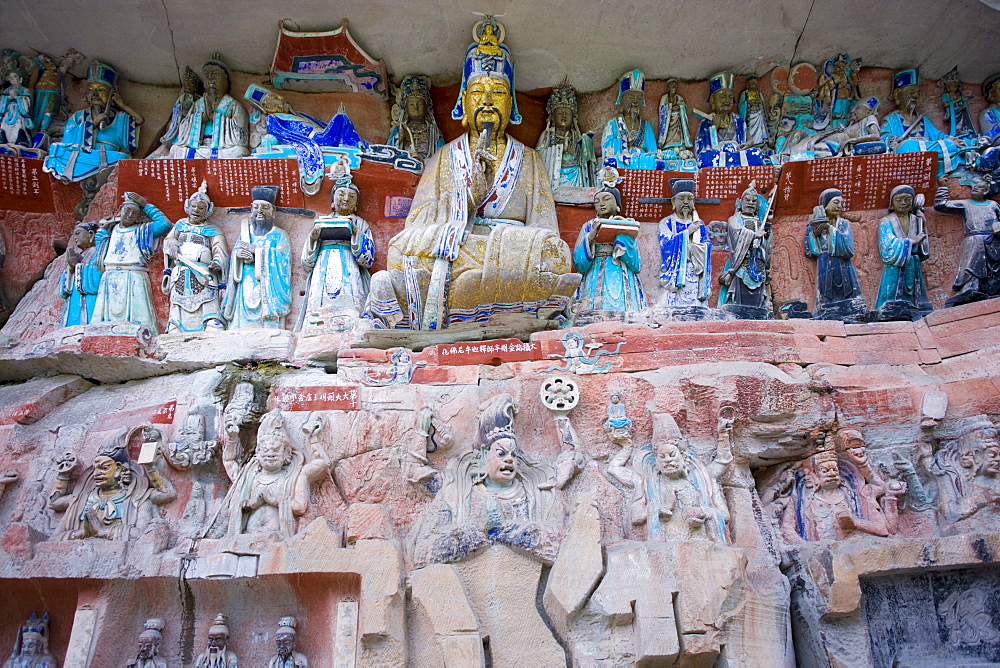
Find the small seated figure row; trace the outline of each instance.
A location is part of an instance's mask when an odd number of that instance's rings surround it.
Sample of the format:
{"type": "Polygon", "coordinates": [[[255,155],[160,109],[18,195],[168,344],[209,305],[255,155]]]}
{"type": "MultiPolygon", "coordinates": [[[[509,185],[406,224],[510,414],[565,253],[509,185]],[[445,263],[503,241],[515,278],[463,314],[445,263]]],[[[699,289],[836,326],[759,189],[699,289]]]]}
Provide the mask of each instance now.
{"type": "MultiPolygon", "coordinates": [[[[616,174],[595,196],[596,217],[583,225],[574,248],[574,265],[585,276],[575,297],[580,311],[639,313],[649,306],[638,277],[641,262],[636,241],[639,224],[621,217],[621,194],[615,186],[616,174]]],[[[933,309],[926,290],[922,264],[930,255],[926,222],[913,187],[900,184],[889,195],[889,214],[880,220],[878,249],[884,268],[875,307],[877,318],[886,320],[919,319],[933,309]]],[[[697,214],[694,179],[675,179],[671,182],[673,213],[660,221],[658,231],[661,260],[659,276],[662,293],[655,306],[675,313],[707,310],[712,290],[711,241],[706,224],[697,214]]],[[[772,256],[768,201],[752,184],[737,201],[735,213],[727,222],[728,259],[720,277],[719,307],[742,319],[771,318],[770,267],[772,256]]],[[[804,254],[818,261],[815,318],[861,322],[870,317],[852,261],[855,251],[851,222],[842,216],[845,201],[841,191],[830,188],[822,193],[804,237],[804,254]]],[[[965,227],[953,296],[946,304],[950,306],[1000,295],[1000,217],[1000,204],[986,197],[992,184],[986,176],[974,186],[969,200],[951,200],[945,178],[940,179],[934,205],[937,211],[963,216],[965,227]]]]}
{"type": "MultiPolygon", "coordinates": [[[[880,125],[877,116],[878,98],[861,99],[857,75],[858,61],[849,62],[845,53],[827,61],[817,89],[786,96],[775,95],[770,106],[764,99],[758,76],[750,75],[737,103],[733,74],[725,71],[709,78],[710,113],[693,110],[702,119],[692,140],[686,102],[677,92],[678,79],[667,79],[667,92],[660,98],[658,130],[640,115],[645,104],[645,78],[640,69],[625,73],[619,80],[617,102],[621,112],[607,123],[602,138],[602,159],[620,167],[693,171],[698,168],[725,166],[749,166],[842,155],[866,155],[871,153],[934,151],[940,154],[939,174],[949,173],[964,164],[967,151],[993,144],[1000,131],[1000,75],[993,75],[983,83],[983,95],[991,104],[981,113],[982,138],[976,128],[956,69],[943,79],[942,102],[950,129],[941,132],[927,116],[916,113],[920,94],[919,75],[915,68],[894,74],[892,96],[898,109],[885,116],[880,125]]],[[[566,92],[556,89],[550,102],[567,97],[566,92]]],[[[549,126],[560,125],[551,108],[549,126]]]]}
{"type": "MultiPolygon", "coordinates": [[[[74,231],[67,254],[68,266],[62,275],[61,292],[65,300],[62,326],[109,322],[129,322],[147,327],[154,335],[158,332],[147,271],[159,241],[163,237],[164,274],[161,288],[170,297],[168,332],[258,328],[282,329],[291,307],[291,248],[287,233],[274,225],[278,187],[262,186],[253,188],[250,216],[242,222],[241,233],[230,257],[223,231],[209,222],[214,209],[205,184],[184,203],[187,217],[172,225],[163,213],[136,193],[126,193],[117,217],[96,223],[80,223],[74,231]]],[[[317,319],[349,319],[333,328],[347,329],[354,325],[350,318],[361,311],[368,288],[368,269],[374,261],[374,241],[368,223],[355,214],[359,194],[347,171],[332,189],[332,214],[316,219],[300,260],[310,271],[306,301],[296,329],[315,328],[317,319]]]]}

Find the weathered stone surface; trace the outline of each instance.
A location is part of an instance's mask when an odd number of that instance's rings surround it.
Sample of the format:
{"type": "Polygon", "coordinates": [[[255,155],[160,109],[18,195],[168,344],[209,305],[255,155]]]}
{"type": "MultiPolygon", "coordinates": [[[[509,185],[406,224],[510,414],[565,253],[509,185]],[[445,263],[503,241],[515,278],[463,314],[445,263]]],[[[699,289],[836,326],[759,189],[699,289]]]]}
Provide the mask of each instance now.
{"type": "MultiPolygon", "coordinates": [[[[446,564],[434,564],[412,572],[411,587],[413,602],[429,621],[431,635],[436,646],[438,659],[442,665],[459,667],[485,665],[483,644],[476,618],[461,580],[454,566],[446,564]]],[[[422,650],[426,640],[413,644],[415,661],[421,661],[420,656],[424,655],[423,662],[429,658],[422,650]]]]}
{"type": "Polygon", "coordinates": [[[79,376],[62,375],[45,379],[39,379],[17,386],[10,386],[0,389],[0,425],[14,424],[29,425],[37,422],[58,406],[86,391],[93,385],[79,376]]]}
{"type": "Polygon", "coordinates": [[[489,654],[494,665],[517,665],[521,664],[560,665],[565,664],[565,652],[540,615],[536,605],[536,599],[542,567],[542,563],[507,546],[494,545],[455,565],[467,592],[483,635],[490,638],[489,654]]]}
{"type": "Polygon", "coordinates": [[[581,495],[575,500],[576,506],[569,521],[569,528],[553,567],[550,571],[542,601],[549,619],[563,638],[567,636],[570,618],[581,610],[603,574],[604,568],[601,546],[601,527],[599,511],[594,499],[586,495],[581,495]]]}

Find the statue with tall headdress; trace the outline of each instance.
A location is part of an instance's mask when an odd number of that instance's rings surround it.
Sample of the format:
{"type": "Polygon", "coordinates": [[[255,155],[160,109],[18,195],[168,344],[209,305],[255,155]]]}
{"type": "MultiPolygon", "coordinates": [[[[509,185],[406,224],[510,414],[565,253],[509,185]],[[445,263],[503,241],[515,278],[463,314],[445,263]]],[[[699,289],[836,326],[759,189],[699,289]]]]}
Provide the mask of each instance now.
{"type": "Polygon", "coordinates": [[[225,237],[221,229],[208,223],[215,208],[207,193],[207,182],[202,182],[200,188],[185,201],[184,208],[189,217],[179,220],[165,238],[163,246],[164,264],[163,292],[169,296],[170,304],[167,331],[189,332],[226,329],[221,313],[221,292],[224,288],[229,264],[229,258],[225,237]]]}
{"type": "Polygon", "coordinates": [[[177,497],[171,482],[158,471],[159,456],[152,462],[140,465],[129,459],[128,444],[132,435],[147,425],[123,431],[100,448],[93,461],[93,467],[78,481],[73,492],[69,491],[69,469],[59,471],[56,489],[50,498],[49,508],[64,514],[59,530],[61,539],[103,538],[113,540],[129,540],[132,527],[141,527],[148,532],[152,517],[151,506],[166,504],[177,497]]]}
{"type": "Polygon", "coordinates": [[[291,615],[279,619],[277,631],[275,633],[275,641],[277,652],[269,661],[267,668],[308,668],[308,659],[303,653],[296,651],[296,635],[297,619],[291,615]]]}
{"type": "Polygon", "coordinates": [[[97,249],[95,265],[102,273],[91,322],[127,322],[147,327],[154,336],[158,333],[148,272],[148,268],[158,248],[159,240],[172,229],[171,223],[159,209],[134,192],[125,192],[117,217],[102,220],[95,236],[97,249]]]}
{"type": "Polygon", "coordinates": [[[510,545],[527,552],[547,563],[554,561],[561,536],[561,519],[556,496],[557,473],[555,467],[537,463],[519,448],[512,421],[517,408],[510,394],[502,394],[487,402],[479,418],[478,442],[472,450],[452,460],[440,477],[440,489],[413,529],[413,559],[416,566],[459,561],[492,544],[510,545]]]}
{"type": "Polygon", "coordinates": [[[860,432],[853,428],[845,427],[833,438],[825,437],[818,452],[805,462],[795,474],[791,483],[790,499],[780,519],[781,534],[786,543],[793,544],[806,541],[833,540],[865,536],[888,536],[896,532],[896,496],[906,489],[887,490],[884,483],[868,462],[860,432]],[[843,457],[838,457],[838,448],[846,453],[843,457]]]}
{"type": "Polygon", "coordinates": [[[414,74],[404,77],[396,93],[396,101],[392,108],[392,128],[386,144],[406,151],[419,160],[425,161],[444,145],[444,140],[434,118],[430,79],[426,76],[414,74]]]}
{"type": "Polygon", "coordinates": [[[747,126],[746,121],[734,111],[734,75],[728,71],[713,75],[709,80],[711,115],[695,111],[703,117],[697,134],[696,149],[700,167],[764,165],[765,161],[763,154],[748,141],[747,126]]]}
{"type": "Polygon", "coordinates": [[[317,218],[302,250],[301,260],[303,267],[309,271],[305,296],[297,328],[305,336],[353,329],[357,318],[363,310],[370,283],[369,269],[375,260],[374,238],[369,223],[356,214],[360,191],[353,181],[347,161],[343,159],[334,168],[335,182],[331,191],[331,215],[317,218]]]}
{"type": "Polygon", "coordinates": [[[951,69],[942,79],[941,83],[944,90],[941,97],[941,101],[944,112],[945,120],[948,125],[948,134],[953,137],[976,139],[978,135],[963,87],[957,66],[951,69]]]}
{"type": "Polygon", "coordinates": [[[617,167],[644,168],[654,168],[648,164],[650,155],[655,160],[657,153],[656,135],[652,125],[641,114],[642,108],[646,106],[645,97],[645,76],[639,69],[624,73],[619,79],[616,103],[620,112],[606,124],[602,138],[602,158],[606,164],[609,159],[614,159],[617,167]]]}
{"type": "Polygon", "coordinates": [[[238,439],[228,439],[223,449],[222,458],[226,472],[233,483],[224,499],[219,513],[209,526],[207,535],[215,537],[222,533],[231,538],[244,534],[269,535],[278,539],[289,538],[297,532],[298,519],[308,509],[311,484],[319,480],[330,469],[331,461],[318,441],[323,424],[321,419],[310,419],[304,428],[311,450],[307,454],[295,446],[288,435],[282,413],[276,409],[266,414],[261,421],[258,431],[256,447],[248,459],[242,462],[238,439]]]}
{"type": "Polygon", "coordinates": [[[546,104],[547,123],[536,145],[536,149],[544,162],[549,173],[552,187],[554,192],[562,185],[589,187],[595,185],[596,158],[594,152],[592,133],[581,133],[578,123],[578,108],[576,90],[566,82],[554,88],[546,104]]]}
{"type": "Polygon", "coordinates": [[[195,101],[179,125],[169,153],[171,158],[235,158],[249,155],[249,115],[240,102],[231,96],[231,77],[229,69],[217,53],[202,66],[202,76],[204,84],[204,95],[195,101]]]}
{"type": "Polygon", "coordinates": [[[859,81],[861,59],[850,60],[847,53],[840,53],[825,62],[819,75],[816,90],[815,110],[817,117],[822,120],[816,125],[816,130],[824,130],[825,126],[834,129],[846,126],[852,107],[861,99],[859,81]]]}
{"type": "Polygon", "coordinates": [[[138,126],[143,123],[143,118],[124,104],[116,89],[118,74],[112,67],[94,60],[88,71],[88,89],[85,97],[88,107],[75,113],[67,120],[61,141],[51,145],[42,168],[63,181],[79,181],[97,175],[115,164],[118,160],[131,158],[137,147],[138,137],[138,126]]]}
{"type": "Polygon", "coordinates": [[[920,77],[917,69],[909,69],[894,73],[892,97],[897,109],[884,117],[881,126],[881,138],[889,144],[893,152],[900,153],[931,151],[939,153],[938,174],[947,174],[964,164],[964,157],[960,150],[964,144],[959,139],[939,130],[927,116],[918,112],[920,97],[920,77]]]}
{"type": "Polygon", "coordinates": [[[230,633],[226,616],[220,613],[214,619],[207,632],[206,650],[199,654],[195,661],[195,668],[238,668],[238,659],[236,654],[227,647],[230,633]]]}
{"type": "Polygon", "coordinates": [[[705,464],[689,450],[687,442],[670,413],[662,413],[654,416],[653,437],[652,443],[638,450],[632,457],[633,476],[624,476],[623,483],[632,488],[631,520],[633,525],[646,525],[647,539],[653,541],[702,539],[726,545],[729,540],[728,524],[730,513],[718,481],[733,460],[730,441],[731,424],[724,423],[720,432],[716,456],[710,464],[705,464]]]}
{"type": "Polygon", "coordinates": [[[160,618],[151,618],[145,622],[143,631],[138,638],[138,650],[136,658],[127,662],[124,668],[167,668],[167,661],[159,655],[159,650],[162,639],[162,631],[166,622],[160,618]]]}
{"type": "Polygon", "coordinates": [[[524,312],[545,321],[563,312],[581,278],[571,271],[569,247],[559,237],[548,172],[538,154],[504,132],[508,123],[521,123],[515,97],[513,59],[503,41],[504,27],[490,15],[475,25],[475,41],[467,51],[461,89],[452,117],[463,122],[469,131],[440,149],[427,161],[404,228],[388,245],[387,270],[373,275],[366,314],[378,329],[440,330],[458,322],[485,321],[499,312],[524,312]]]}

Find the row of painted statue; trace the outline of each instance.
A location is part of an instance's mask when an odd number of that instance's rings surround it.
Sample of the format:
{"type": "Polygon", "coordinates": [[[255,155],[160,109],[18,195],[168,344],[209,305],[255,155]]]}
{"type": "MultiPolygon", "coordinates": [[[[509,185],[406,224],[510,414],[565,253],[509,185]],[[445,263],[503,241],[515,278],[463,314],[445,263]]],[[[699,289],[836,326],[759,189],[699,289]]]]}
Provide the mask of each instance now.
{"type": "MultiPolygon", "coordinates": [[[[633,238],[636,226],[613,217],[621,207],[612,179],[598,178],[609,188],[597,194],[598,217],[588,225],[574,252],[559,238],[549,170],[542,156],[506,133],[507,124],[520,122],[513,90],[514,67],[510,52],[495,37],[503,32],[492,16],[477,23],[478,42],[469,46],[455,116],[469,131],[436,151],[427,161],[403,230],[392,239],[386,252],[386,268],[365,285],[374,250],[366,223],[350,212],[355,193],[337,186],[333,196],[344,200],[343,212],[316,222],[306,248],[311,272],[308,301],[299,320],[302,326],[345,330],[363,302],[365,318],[377,329],[436,330],[458,325],[484,323],[496,315],[525,314],[529,319],[561,321],[575,295],[593,311],[620,311],[641,308],[644,299],[635,274],[638,264],[633,238]],[[588,276],[579,292],[581,274],[573,272],[572,258],[588,276]]],[[[274,197],[260,190],[244,223],[226,273],[225,248],[217,229],[204,222],[211,205],[196,195],[187,207],[193,211],[166,239],[169,287],[176,299],[170,326],[191,330],[227,322],[230,327],[281,327],[290,307],[290,252],[285,232],[273,226],[274,197]],[[220,282],[229,284],[220,306],[220,282]]],[[[130,194],[119,217],[102,234],[109,242],[100,253],[107,276],[91,273],[91,291],[97,287],[94,318],[140,322],[155,330],[145,273],[157,237],[168,232],[167,220],[130,194]]],[[[766,317],[770,246],[765,201],[751,190],[743,197],[729,225],[730,263],[723,275],[722,303],[741,317],[766,317]]],[[[820,317],[858,318],[862,309],[850,257],[853,252],[849,223],[837,213],[841,198],[828,190],[806,238],[807,253],[818,258],[820,317]]],[[[910,190],[895,193],[899,202],[885,225],[883,257],[888,267],[878,306],[900,301],[902,317],[916,317],[928,309],[919,265],[927,254],[926,233],[910,190]]],[[[703,306],[708,298],[707,241],[703,225],[697,225],[688,187],[677,186],[681,201],[662,229],[664,254],[662,282],[679,302],[703,306]]],[[[937,205],[965,214],[966,230],[956,287],[965,301],[998,293],[995,231],[999,206],[985,199],[981,186],[971,201],[953,202],[940,190],[937,205]]],[[[229,77],[214,60],[218,82],[229,77]]],[[[88,291],[80,288],[76,312],[88,291]]],[[[212,138],[222,135],[222,127],[212,129],[212,138]]],[[[195,105],[185,118],[190,119],[201,107],[195,105]]]]}
{"type": "MultiPolygon", "coordinates": [[[[786,543],[896,534],[901,505],[921,516],[936,513],[938,529],[944,535],[974,532],[1000,518],[1000,447],[995,426],[983,416],[967,422],[956,440],[915,448],[920,473],[907,454],[897,453],[892,464],[871,462],[860,430],[846,425],[810,440],[811,457],[762,470],[754,482],[746,465],[733,460],[734,418],[720,413],[716,454],[708,464],[695,454],[670,413],[654,414],[652,443],[633,448],[632,423],[619,396],[613,395],[604,428],[619,449],[607,463],[606,473],[631,500],[631,524],[645,528],[646,540],[709,540],[726,545],[730,512],[724,487],[757,488],[766,513],[761,532],[774,534],[786,543]]],[[[552,464],[536,462],[519,447],[513,424],[517,407],[509,393],[496,396],[481,410],[475,446],[454,457],[443,472],[428,465],[428,454],[455,441],[449,427],[429,409],[419,410],[415,435],[404,458],[402,472],[408,482],[435,496],[408,533],[412,558],[417,565],[455,561],[496,542],[514,545],[550,563],[558,550],[565,514],[561,493],[586,463],[568,413],[580,399],[575,381],[555,376],[542,387],[542,403],[552,411],[562,448],[552,464]]],[[[220,539],[226,544],[256,537],[280,541],[298,533],[298,520],[310,507],[311,485],[329,476],[340,455],[329,456],[321,444],[326,427],[324,419],[310,415],[302,425],[306,449],[289,436],[281,411],[262,412],[252,379],[240,378],[223,413],[226,437],[221,459],[232,484],[217,511],[209,516],[203,492],[193,492],[180,527],[181,538],[220,539]],[[241,440],[241,428],[257,426],[257,443],[249,449],[241,440]]],[[[217,444],[205,440],[204,416],[191,415],[171,444],[152,426],[134,427],[100,448],[88,473],[71,489],[72,453],[56,462],[57,480],[48,505],[64,515],[57,538],[65,540],[96,538],[126,541],[139,538],[156,553],[169,545],[171,530],[155,508],[177,498],[172,484],[160,470],[164,458],[177,471],[211,465],[217,444]],[[144,442],[141,466],[129,458],[128,441],[141,431],[144,442]]]]}
{"type": "MultiPolygon", "coordinates": [[[[4,664],[4,668],[58,668],[58,662],[49,650],[49,630],[50,622],[48,613],[40,617],[34,615],[20,628],[13,652],[4,664]]],[[[239,658],[229,647],[230,633],[226,616],[219,613],[208,630],[205,650],[199,654],[194,663],[195,668],[237,668],[239,658]]],[[[126,662],[123,668],[167,668],[169,662],[159,654],[165,620],[161,618],[151,618],[144,623],[144,629],[138,637],[136,657],[126,662]]],[[[303,653],[296,651],[297,621],[295,617],[288,616],[279,619],[275,636],[276,654],[268,661],[267,668],[308,668],[308,660],[303,653]]]]}
{"type": "MultiPolygon", "coordinates": [[[[989,104],[980,114],[978,130],[956,69],[945,75],[941,100],[948,127],[942,131],[917,110],[921,85],[915,68],[894,74],[891,94],[897,108],[878,122],[878,98],[862,99],[859,80],[860,62],[840,53],[823,64],[816,87],[804,90],[792,85],[807,79],[795,70],[813,66],[803,63],[781,77],[772,73],[772,85],[780,91],[766,100],[759,77],[751,74],[737,100],[733,74],[724,71],[709,78],[709,112],[693,110],[700,122],[693,133],[687,104],[678,91],[678,79],[667,79],[667,92],[660,98],[657,128],[642,117],[646,81],[640,69],[625,73],[618,81],[619,114],[605,124],[599,157],[591,133],[580,133],[576,91],[566,84],[556,87],[547,103],[548,123],[537,145],[554,185],[595,186],[598,166],[611,161],[619,167],[692,171],[700,167],[765,164],[833,156],[933,150],[940,154],[940,174],[964,166],[993,172],[1000,154],[989,150],[1000,136],[1000,73],[982,83],[982,94],[989,104]]],[[[87,107],[66,119],[60,141],[50,144],[47,133],[57,129],[64,101],[63,78],[81,57],[72,51],[58,61],[41,53],[34,62],[35,93],[25,85],[23,59],[14,51],[4,50],[2,75],[7,83],[0,102],[0,139],[15,156],[42,157],[47,149],[46,170],[70,182],[87,179],[135,152],[141,116],[124,104],[116,89],[118,74],[111,66],[94,61],[88,73],[87,107]]],[[[280,95],[254,84],[243,95],[254,111],[250,113],[232,94],[229,68],[217,55],[203,64],[201,77],[188,67],[157,157],[190,158],[232,158],[271,153],[277,145],[287,146],[299,161],[305,188],[316,188],[324,168],[323,148],[366,145],[339,113],[328,123],[294,110],[280,95]]],[[[388,145],[405,151],[424,162],[445,144],[433,115],[430,80],[424,75],[409,75],[398,86],[388,145]]],[[[495,51],[509,62],[509,52],[497,42],[495,51]]],[[[463,115],[460,99],[451,115],[458,120],[463,115]]],[[[509,122],[521,122],[515,103],[509,122]]],[[[494,18],[483,24],[499,25],[494,18]]]]}
{"type": "Polygon", "coordinates": [[[618,165],[642,169],[692,170],[699,167],[762,165],[835,156],[934,151],[940,155],[939,174],[950,172],[964,164],[978,168],[991,147],[1000,135],[1000,75],[993,75],[983,82],[982,91],[989,104],[980,115],[981,134],[977,131],[956,69],[943,78],[942,104],[949,129],[941,132],[928,117],[916,112],[921,91],[917,69],[899,71],[893,76],[892,97],[897,109],[878,121],[878,98],[861,99],[859,80],[860,62],[842,53],[826,62],[816,88],[801,91],[791,82],[803,80],[794,71],[812,65],[799,64],[785,80],[771,82],[788,93],[776,93],[766,101],[757,75],[746,76],[746,87],[736,99],[733,74],[724,71],[709,79],[710,114],[694,109],[694,114],[702,119],[692,141],[686,100],[678,94],[678,80],[667,79],[667,91],[659,100],[658,130],[640,115],[645,104],[645,78],[640,70],[629,71],[619,79],[617,103],[622,111],[605,126],[602,143],[603,160],[614,159],[618,165]]]}
{"type": "MultiPolygon", "coordinates": [[[[126,193],[117,217],[96,223],[82,223],[75,228],[61,285],[65,300],[62,326],[107,322],[129,322],[157,330],[147,269],[162,237],[164,272],[161,288],[170,300],[168,332],[255,328],[282,328],[291,309],[291,250],[287,232],[273,225],[278,188],[273,186],[253,188],[250,217],[244,221],[231,257],[223,231],[209,223],[214,208],[204,185],[184,203],[188,216],[172,225],[162,212],[135,193],[126,193]]],[[[310,332],[320,314],[338,311],[360,313],[368,291],[368,271],[374,259],[374,241],[367,223],[355,214],[359,190],[346,178],[333,187],[331,215],[316,220],[300,260],[310,271],[310,288],[297,328],[310,332]]]]}
{"type": "MultiPolygon", "coordinates": [[[[204,185],[184,203],[188,216],[172,226],[161,212],[134,193],[127,193],[116,218],[76,226],[62,279],[63,326],[107,322],[131,322],[157,331],[147,270],[161,236],[163,240],[164,274],[161,288],[171,299],[167,332],[254,328],[282,328],[291,309],[291,250],[287,232],[274,225],[276,187],[254,188],[250,214],[230,255],[223,231],[210,223],[214,208],[204,185]]],[[[359,194],[346,167],[332,190],[332,214],[315,219],[300,259],[309,272],[306,294],[295,329],[308,334],[351,330],[362,313],[383,327],[399,326],[375,291],[369,296],[369,272],[376,250],[371,229],[355,212],[359,194]]],[[[609,185],[598,191],[595,200],[596,217],[584,225],[573,250],[573,263],[584,278],[575,291],[576,315],[638,313],[650,306],[638,277],[641,260],[636,240],[638,224],[620,216],[621,192],[609,185]]],[[[706,225],[697,214],[693,180],[676,180],[672,183],[674,212],[659,223],[661,306],[677,315],[707,312],[712,291],[711,242],[706,225]]],[[[932,311],[920,265],[930,256],[926,224],[913,188],[899,185],[890,195],[890,212],[880,223],[878,249],[885,266],[876,304],[879,318],[916,319],[932,311]]],[[[767,199],[751,186],[743,195],[727,225],[729,257],[720,279],[719,307],[742,318],[770,317],[770,229],[767,199]]],[[[863,322],[869,314],[851,261],[855,251],[850,221],[841,216],[843,200],[840,191],[825,190],[805,234],[805,253],[818,260],[816,318],[863,322]]],[[[1000,205],[985,198],[989,183],[981,180],[968,200],[951,200],[944,184],[935,198],[935,209],[964,216],[965,228],[953,304],[1000,294],[999,237],[1000,205]]]]}

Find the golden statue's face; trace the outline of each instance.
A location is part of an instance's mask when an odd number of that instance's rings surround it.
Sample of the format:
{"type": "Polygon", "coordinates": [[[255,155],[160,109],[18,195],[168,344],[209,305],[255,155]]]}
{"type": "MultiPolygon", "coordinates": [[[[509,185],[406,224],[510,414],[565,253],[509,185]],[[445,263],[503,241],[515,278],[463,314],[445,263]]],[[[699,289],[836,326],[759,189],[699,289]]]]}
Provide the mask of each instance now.
{"type": "Polygon", "coordinates": [[[734,98],[733,91],[729,89],[722,89],[713,95],[712,102],[713,111],[722,112],[731,111],[734,103],[734,98]]]}
{"type": "Polygon", "coordinates": [[[265,112],[270,114],[279,113],[288,113],[291,109],[291,105],[283,98],[279,95],[272,93],[265,95],[261,102],[261,105],[265,112]]]}
{"type": "Polygon", "coordinates": [[[469,83],[463,101],[463,106],[465,113],[462,125],[469,128],[477,134],[481,133],[485,122],[493,122],[493,133],[495,137],[503,132],[510,118],[513,101],[510,87],[502,79],[491,77],[480,77],[469,83]]]}
{"type": "Polygon", "coordinates": [[[106,105],[111,93],[110,87],[103,83],[99,82],[93,82],[89,84],[86,96],[86,100],[89,105],[102,107],[106,105]]]}

